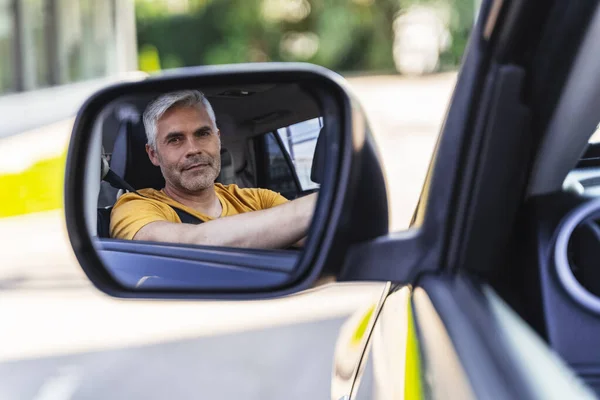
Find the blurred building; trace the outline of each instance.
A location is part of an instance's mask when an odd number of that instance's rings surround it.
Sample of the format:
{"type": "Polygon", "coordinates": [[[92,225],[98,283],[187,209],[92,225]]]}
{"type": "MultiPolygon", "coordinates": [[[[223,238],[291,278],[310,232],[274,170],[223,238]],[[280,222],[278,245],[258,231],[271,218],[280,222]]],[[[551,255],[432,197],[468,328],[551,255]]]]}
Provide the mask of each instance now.
{"type": "MultiPolygon", "coordinates": [[[[134,0],[0,0],[0,121],[0,138],[14,135],[73,117],[86,98],[103,87],[130,77],[132,71],[137,71],[137,44],[134,0]]],[[[66,134],[50,130],[44,135],[59,134],[56,140],[61,142],[66,134]]]]}
{"type": "Polygon", "coordinates": [[[94,79],[114,76],[137,69],[137,55],[134,0],[0,0],[0,96],[10,93],[22,92],[94,79]]]}

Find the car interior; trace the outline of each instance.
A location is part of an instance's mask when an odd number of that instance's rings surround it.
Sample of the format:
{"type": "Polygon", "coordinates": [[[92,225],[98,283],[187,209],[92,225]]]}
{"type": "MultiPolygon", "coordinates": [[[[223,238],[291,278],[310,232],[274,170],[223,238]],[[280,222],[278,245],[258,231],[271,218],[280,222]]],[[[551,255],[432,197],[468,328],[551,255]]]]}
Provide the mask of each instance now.
{"type": "Polygon", "coordinates": [[[600,313],[600,270],[598,266],[600,235],[600,165],[597,144],[591,141],[573,169],[568,172],[560,191],[533,197],[524,212],[526,228],[521,235],[534,234],[519,245],[526,257],[517,265],[523,267],[528,262],[539,266],[537,270],[525,269],[528,273],[525,286],[521,291],[527,299],[526,306],[518,308],[530,323],[590,387],[600,394],[600,349],[597,344],[600,336],[600,321],[595,314],[600,313]],[[524,246],[531,246],[527,252],[524,246]]]}
{"type": "MultiPolygon", "coordinates": [[[[216,181],[225,185],[234,184],[242,188],[258,187],[274,190],[290,200],[306,195],[318,189],[320,163],[313,162],[320,131],[323,123],[318,105],[311,95],[297,84],[279,84],[201,88],[214,109],[218,127],[221,133],[221,172],[216,181]]],[[[160,94],[152,94],[124,97],[112,103],[104,112],[100,123],[102,155],[113,174],[127,185],[105,179],[100,184],[97,202],[97,236],[108,240],[111,207],[127,188],[134,189],[151,188],[160,189],[164,187],[164,179],[159,168],[151,164],[145,149],[146,137],[141,115],[147,105],[160,94]]]]}
{"type": "Polygon", "coordinates": [[[598,110],[600,106],[600,83],[597,73],[600,67],[597,38],[600,33],[600,14],[596,13],[575,58],[565,85],[536,156],[527,190],[527,200],[521,214],[512,245],[514,250],[503,282],[496,286],[504,297],[516,310],[548,343],[596,393],[600,393],[600,347],[598,343],[600,336],[600,271],[598,267],[600,235],[600,149],[598,142],[598,110]],[[509,274],[524,274],[525,278],[522,282],[513,281],[509,274]]]}
{"type": "Polygon", "coordinates": [[[598,266],[598,244],[600,240],[600,198],[598,194],[600,175],[600,165],[588,156],[597,149],[591,143],[583,156],[565,178],[562,189],[551,193],[539,194],[531,198],[521,213],[523,217],[513,243],[515,250],[513,263],[506,271],[521,271],[524,276],[522,283],[517,283],[506,276],[504,281],[496,286],[505,299],[547,342],[596,393],[600,393],[600,348],[597,344],[600,336],[600,320],[596,317],[600,310],[600,270],[598,266]]]}

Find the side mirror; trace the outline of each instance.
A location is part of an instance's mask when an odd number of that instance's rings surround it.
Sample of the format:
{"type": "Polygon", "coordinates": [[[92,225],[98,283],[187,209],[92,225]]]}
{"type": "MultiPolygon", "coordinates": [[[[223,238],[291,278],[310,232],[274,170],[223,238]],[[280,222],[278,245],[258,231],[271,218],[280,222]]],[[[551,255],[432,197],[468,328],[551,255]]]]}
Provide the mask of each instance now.
{"type": "Polygon", "coordinates": [[[91,96],[78,112],[70,141],[65,178],[65,215],[71,245],[84,271],[97,288],[115,297],[231,299],[258,299],[290,294],[344,277],[342,269],[349,248],[388,233],[388,209],[385,182],[379,160],[365,118],[342,77],[326,69],[309,64],[269,63],[188,68],[141,80],[108,87],[91,96]],[[310,208],[305,231],[294,225],[288,214],[318,195],[310,208]],[[188,98],[178,97],[182,93],[201,93],[211,105],[214,116],[188,98]],[[226,235],[242,237],[245,231],[253,234],[239,246],[226,235]],[[149,138],[148,129],[154,132],[156,145],[145,148],[149,138]],[[218,202],[201,203],[215,193],[218,202]],[[277,224],[272,218],[277,209],[277,224]]]}

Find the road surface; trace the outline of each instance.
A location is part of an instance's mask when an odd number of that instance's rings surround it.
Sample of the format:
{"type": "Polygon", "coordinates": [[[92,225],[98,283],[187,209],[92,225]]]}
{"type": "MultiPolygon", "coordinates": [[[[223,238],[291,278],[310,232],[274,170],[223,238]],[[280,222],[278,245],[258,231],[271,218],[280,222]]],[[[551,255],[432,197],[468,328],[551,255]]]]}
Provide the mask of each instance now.
{"type": "Polygon", "coordinates": [[[251,400],[274,399],[328,399],[331,365],[337,332],[344,319],[337,318],[304,324],[283,326],[270,329],[173,341],[143,346],[130,346],[98,352],[86,352],[36,359],[0,363],[0,399],[61,399],[109,399],[113,400],[148,399],[244,399],[251,400]]]}
{"type": "MultiPolygon", "coordinates": [[[[338,330],[346,316],[378,296],[378,284],[338,285],[278,300],[245,303],[125,301],[108,298],[92,288],[81,272],[68,245],[60,211],[0,220],[0,237],[3,245],[0,260],[0,399],[64,400],[73,399],[187,398],[252,399],[328,399],[333,349],[338,330]]],[[[391,211],[391,225],[394,230],[405,229],[415,206],[455,78],[453,73],[419,79],[408,79],[396,77],[354,77],[350,82],[364,106],[374,131],[386,172],[391,211]]],[[[42,155],[58,153],[69,136],[63,122],[51,137],[47,131],[12,137],[0,142],[3,154],[19,154],[12,162],[26,164],[42,155]]],[[[5,160],[0,170],[14,168],[5,160]]],[[[362,385],[371,385],[367,377],[362,385]]]]}

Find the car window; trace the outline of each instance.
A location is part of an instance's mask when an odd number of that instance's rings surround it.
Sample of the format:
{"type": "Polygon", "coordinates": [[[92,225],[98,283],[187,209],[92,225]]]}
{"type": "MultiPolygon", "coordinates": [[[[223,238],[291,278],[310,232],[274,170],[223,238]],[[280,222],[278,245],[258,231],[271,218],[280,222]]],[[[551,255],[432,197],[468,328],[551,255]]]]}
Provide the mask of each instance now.
{"type": "Polygon", "coordinates": [[[285,149],[277,136],[272,131],[261,137],[264,165],[258,169],[263,171],[262,176],[259,176],[259,185],[263,187],[279,193],[288,199],[293,199],[297,197],[299,192],[299,186],[289,161],[286,158],[285,149]]]}
{"type": "Polygon", "coordinates": [[[319,188],[319,185],[311,180],[311,173],[314,155],[318,137],[323,124],[322,118],[315,118],[278,129],[274,132],[270,132],[258,138],[259,152],[263,154],[262,163],[257,170],[262,171],[259,181],[259,186],[278,192],[288,199],[294,199],[304,192],[311,191],[319,188]]]}
{"type": "Polygon", "coordinates": [[[277,133],[283,144],[295,169],[302,191],[317,189],[319,185],[311,180],[311,171],[314,154],[317,141],[320,131],[323,126],[323,119],[319,117],[278,129],[277,133]]]}
{"type": "Polygon", "coordinates": [[[600,197],[600,123],[587,141],[588,143],[576,166],[571,170],[563,182],[563,190],[575,193],[581,196],[590,197],[600,197]]]}
{"type": "Polygon", "coordinates": [[[600,124],[597,125],[596,129],[590,138],[588,142],[589,144],[593,144],[600,143],[600,124]]]}

